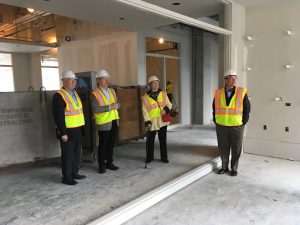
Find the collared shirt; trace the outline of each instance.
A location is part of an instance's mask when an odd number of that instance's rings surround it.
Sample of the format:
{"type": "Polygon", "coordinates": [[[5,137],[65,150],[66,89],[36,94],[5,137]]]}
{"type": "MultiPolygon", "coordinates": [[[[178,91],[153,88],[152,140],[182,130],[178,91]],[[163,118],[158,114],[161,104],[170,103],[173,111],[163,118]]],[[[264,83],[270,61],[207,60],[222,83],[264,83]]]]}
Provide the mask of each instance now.
{"type": "Polygon", "coordinates": [[[106,89],[104,88],[100,88],[105,96],[106,96],[107,99],[110,103],[110,94],[107,87],[106,89]]]}
{"type": "Polygon", "coordinates": [[[234,90],[235,87],[232,88],[227,90],[226,91],[227,97],[229,98],[232,94],[234,90]]]}
{"type": "Polygon", "coordinates": [[[78,101],[74,92],[75,91],[67,90],[68,92],[72,97],[76,105],[78,106],[78,101]]]}

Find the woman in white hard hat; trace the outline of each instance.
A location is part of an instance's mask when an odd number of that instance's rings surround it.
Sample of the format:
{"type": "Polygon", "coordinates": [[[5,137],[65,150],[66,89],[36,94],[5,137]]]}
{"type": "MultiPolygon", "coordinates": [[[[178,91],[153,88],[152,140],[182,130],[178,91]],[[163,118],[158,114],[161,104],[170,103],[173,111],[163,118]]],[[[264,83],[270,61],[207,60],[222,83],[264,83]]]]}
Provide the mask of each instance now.
{"type": "Polygon", "coordinates": [[[150,89],[142,98],[142,104],[143,114],[145,125],[148,129],[147,142],[147,151],[146,162],[149,163],[154,160],[154,145],[156,133],[158,133],[160,144],[161,161],[165,163],[169,163],[167,152],[167,146],[166,142],[167,138],[167,127],[170,123],[170,117],[169,113],[172,107],[172,105],[168,98],[167,93],[159,89],[159,80],[157,76],[152,76],[148,78],[148,82],[150,89]]]}
{"type": "Polygon", "coordinates": [[[100,70],[96,75],[96,79],[98,88],[92,92],[92,98],[91,100],[92,104],[92,108],[96,125],[98,129],[99,141],[98,157],[99,171],[100,174],[106,173],[106,169],[114,170],[118,170],[120,168],[113,164],[113,151],[115,144],[117,135],[117,131],[119,126],[119,118],[118,109],[120,108],[120,104],[117,98],[115,91],[109,87],[110,81],[109,83],[110,74],[105,70],[100,70]]]}

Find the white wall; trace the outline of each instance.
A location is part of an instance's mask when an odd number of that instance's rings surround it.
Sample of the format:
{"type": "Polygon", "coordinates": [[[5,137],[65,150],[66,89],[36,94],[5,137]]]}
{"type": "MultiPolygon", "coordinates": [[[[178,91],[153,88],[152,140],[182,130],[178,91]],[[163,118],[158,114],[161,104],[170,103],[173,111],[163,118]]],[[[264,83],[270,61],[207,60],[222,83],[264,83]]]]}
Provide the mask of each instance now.
{"type": "Polygon", "coordinates": [[[300,1],[296,0],[286,0],[276,3],[247,9],[247,34],[253,36],[253,41],[247,42],[248,54],[248,66],[252,67],[252,71],[248,72],[248,79],[249,95],[251,96],[252,110],[245,147],[246,152],[289,159],[300,160],[300,119],[299,115],[300,107],[299,95],[300,71],[300,28],[299,24],[300,18],[300,1]],[[289,29],[296,33],[291,36],[286,36],[285,31],[289,29]],[[293,69],[284,69],[284,65],[291,62],[293,69]],[[273,98],[281,96],[283,100],[282,102],[275,102],[273,98]],[[289,127],[290,131],[285,133],[285,127],[289,127]],[[290,107],[285,106],[285,103],[292,103],[290,107]],[[263,125],[267,125],[267,130],[263,130],[263,125]]]}
{"type": "Polygon", "coordinates": [[[192,66],[192,54],[191,50],[192,42],[191,33],[190,29],[186,28],[185,27],[182,31],[179,27],[175,29],[168,26],[138,33],[138,52],[137,56],[138,64],[138,85],[146,85],[146,66],[145,41],[146,37],[152,37],[156,38],[163,37],[167,40],[179,43],[180,47],[180,55],[181,59],[180,70],[180,88],[181,98],[179,103],[180,105],[181,121],[182,125],[191,124],[191,88],[192,66]]]}
{"type": "Polygon", "coordinates": [[[231,44],[230,48],[231,54],[230,66],[231,68],[236,70],[239,76],[239,80],[238,82],[240,86],[245,86],[246,84],[245,59],[246,61],[245,54],[245,47],[246,25],[246,11],[245,7],[233,2],[232,5],[232,27],[231,44]]]}
{"type": "Polygon", "coordinates": [[[97,71],[101,69],[107,69],[112,76],[111,83],[118,85],[135,85],[138,83],[137,74],[137,34],[133,32],[117,32],[119,33],[110,34],[84,40],[76,41],[72,41],[68,43],[63,43],[58,49],[58,57],[61,72],[65,70],[72,70],[76,72],[97,71]]]}

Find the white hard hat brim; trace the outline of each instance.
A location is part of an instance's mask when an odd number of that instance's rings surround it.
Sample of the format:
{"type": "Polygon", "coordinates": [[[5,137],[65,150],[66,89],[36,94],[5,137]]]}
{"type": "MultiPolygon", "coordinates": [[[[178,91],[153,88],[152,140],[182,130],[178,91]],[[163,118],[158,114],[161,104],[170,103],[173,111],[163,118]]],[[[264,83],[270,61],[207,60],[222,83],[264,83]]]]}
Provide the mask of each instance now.
{"type": "Polygon", "coordinates": [[[223,78],[230,76],[234,76],[238,77],[238,75],[234,74],[228,74],[223,76],[225,77],[223,78]]]}
{"type": "Polygon", "coordinates": [[[159,79],[156,79],[149,82],[149,84],[150,84],[155,81],[161,82],[160,81],[159,79]]]}
{"type": "Polygon", "coordinates": [[[75,77],[64,77],[62,78],[61,79],[61,80],[72,79],[78,80],[78,78],[77,77],[73,78],[75,77]]]}
{"type": "Polygon", "coordinates": [[[112,76],[108,75],[106,76],[96,76],[96,79],[105,78],[110,78],[112,76]]]}
{"type": "Polygon", "coordinates": [[[237,71],[233,69],[231,69],[229,70],[224,73],[224,77],[231,76],[238,76],[237,71]]]}

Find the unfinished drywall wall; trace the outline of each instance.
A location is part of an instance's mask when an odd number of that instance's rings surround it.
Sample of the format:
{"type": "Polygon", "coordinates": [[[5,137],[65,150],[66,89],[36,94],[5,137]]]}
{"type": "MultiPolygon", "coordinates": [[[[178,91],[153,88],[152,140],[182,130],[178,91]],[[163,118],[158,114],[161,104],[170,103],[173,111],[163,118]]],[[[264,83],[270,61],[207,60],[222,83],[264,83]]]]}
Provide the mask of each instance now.
{"type": "Polygon", "coordinates": [[[60,17],[55,20],[56,30],[56,35],[57,41],[60,45],[61,44],[67,41],[64,39],[68,36],[70,37],[72,41],[75,41],[84,40],[100,36],[107,35],[119,32],[125,31],[124,29],[108,26],[98,22],[83,21],[83,20],[76,19],[65,17],[60,17]]]}
{"type": "Polygon", "coordinates": [[[138,83],[137,74],[137,35],[133,32],[122,32],[101,36],[94,38],[62,44],[58,49],[58,58],[60,67],[60,71],[68,70],[72,70],[76,72],[95,71],[102,69],[108,70],[111,75],[111,83],[118,85],[135,85],[138,83]]]}
{"type": "Polygon", "coordinates": [[[251,8],[247,9],[247,35],[251,36],[253,40],[247,42],[248,56],[248,61],[247,66],[253,69],[247,74],[248,79],[249,95],[251,96],[252,110],[247,136],[245,143],[245,151],[251,153],[288,159],[300,160],[300,121],[299,114],[300,106],[298,94],[300,78],[299,76],[300,70],[299,54],[300,50],[300,29],[299,25],[300,15],[300,2],[296,0],[286,0],[271,4],[251,8]],[[284,67],[289,64],[292,66],[289,70],[284,67]]]}

